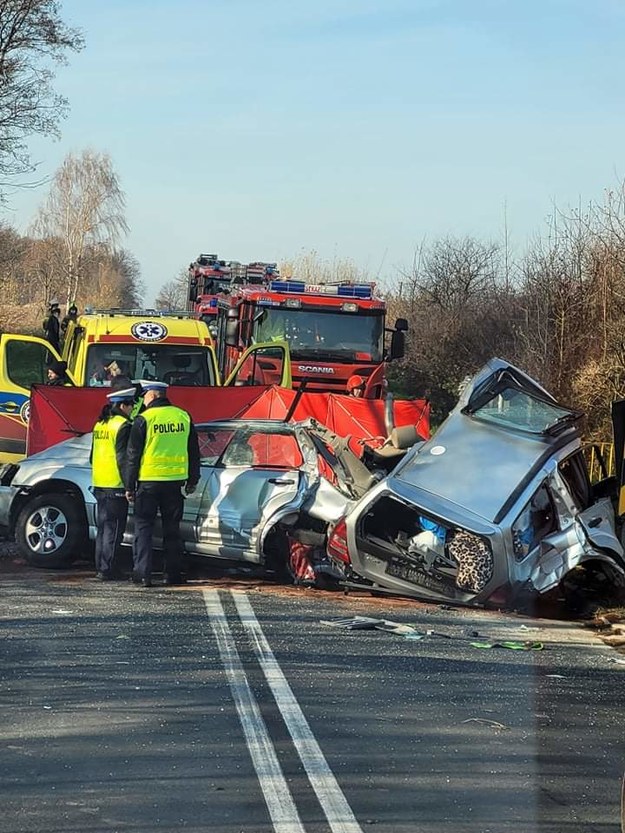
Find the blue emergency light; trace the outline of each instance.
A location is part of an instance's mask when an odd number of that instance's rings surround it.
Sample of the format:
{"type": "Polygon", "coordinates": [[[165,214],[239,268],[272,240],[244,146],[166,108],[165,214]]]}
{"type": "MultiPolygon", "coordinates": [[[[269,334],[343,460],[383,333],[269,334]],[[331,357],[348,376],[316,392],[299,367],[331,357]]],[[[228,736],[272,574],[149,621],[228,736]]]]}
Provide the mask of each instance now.
{"type": "Polygon", "coordinates": [[[271,281],[269,285],[269,291],[285,293],[315,294],[332,295],[349,298],[370,299],[372,296],[372,287],[368,284],[307,284],[302,281],[290,281],[271,281]]]}

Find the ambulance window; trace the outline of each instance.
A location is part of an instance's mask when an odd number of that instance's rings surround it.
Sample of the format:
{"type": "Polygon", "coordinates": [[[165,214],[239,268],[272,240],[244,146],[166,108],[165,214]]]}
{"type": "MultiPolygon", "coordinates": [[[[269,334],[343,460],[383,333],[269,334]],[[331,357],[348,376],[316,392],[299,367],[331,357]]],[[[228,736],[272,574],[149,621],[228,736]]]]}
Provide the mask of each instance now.
{"type": "Polygon", "coordinates": [[[33,342],[11,339],[6,346],[6,358],[7,376],[12,383],[27,389],[34,383],[43,383],[46,379],[46,363],[49,353],[44,344],[33,342]]]}

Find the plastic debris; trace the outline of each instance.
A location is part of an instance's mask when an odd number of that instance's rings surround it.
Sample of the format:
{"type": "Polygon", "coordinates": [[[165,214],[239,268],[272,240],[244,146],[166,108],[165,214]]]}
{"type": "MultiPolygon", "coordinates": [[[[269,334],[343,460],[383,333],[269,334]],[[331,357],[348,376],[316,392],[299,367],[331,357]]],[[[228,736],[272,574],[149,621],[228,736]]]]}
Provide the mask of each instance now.
{"type": "Polygon", "coordinates": [[[413,627],[408,625],[387,620],[361,616],[356,616],[351,618],[331,620],[321,620],[321,624],[333,627],[337,627],[352,630],[378,630],[392,633],[414,639],[419,639],[426,636],[413,627]]]}
{"type": "Polygon", "coordinates": [[[472,723],[477,723],[483,725],[489,726],[496,729],[501,730],[509,730],[510,727],[497,721],[491,719],[474,717],[462,721],[463,724],[472,723]]]}

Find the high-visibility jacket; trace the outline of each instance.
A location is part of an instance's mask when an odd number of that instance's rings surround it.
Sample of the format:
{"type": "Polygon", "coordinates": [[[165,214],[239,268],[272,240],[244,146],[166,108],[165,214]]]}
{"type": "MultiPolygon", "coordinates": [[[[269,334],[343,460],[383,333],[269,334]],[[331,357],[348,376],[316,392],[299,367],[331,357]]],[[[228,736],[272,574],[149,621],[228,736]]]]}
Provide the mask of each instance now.
{"type": "Polygon", "coordinates": [[[98,421],[93,430],[92,468],[92,482],[94,487],[105,488],[123,488],[122,477],[117,464],[116,443],[118,433],[122,426],[128,423],[127,419],[120,415],[114,415],[105,421],[98,421]]]}
{"type": "Polygon", "coordinates": [[[145,443],[138,474],[138,481],[187,481],[189,466],[188,443],[191,427],[190,415],[185,411],[173,405],[166,405],[158,408],[147,408],[141,415],[146,424],[145,443]]]}

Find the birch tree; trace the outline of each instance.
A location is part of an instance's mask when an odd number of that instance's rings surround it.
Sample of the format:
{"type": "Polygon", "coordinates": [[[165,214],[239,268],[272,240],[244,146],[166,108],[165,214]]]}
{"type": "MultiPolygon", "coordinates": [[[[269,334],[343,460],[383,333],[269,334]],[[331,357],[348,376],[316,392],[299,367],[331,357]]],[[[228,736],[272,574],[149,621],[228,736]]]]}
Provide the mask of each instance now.
{"type": "Polygon", "coordinates": [[[88,247],[103,244],[114,250],[128,230],[125,214],[125,196],[109,155],[85,149],[80,155],[69,154],[54,176],[48,196],[40,210],[35,225],[35,231],[39,236],[57,238],[61,241],[60,255],[62,260],[59,265],[65,281],[66,299],[68,304],[77,296],[81,282],[83,261],[88,247]]]}

